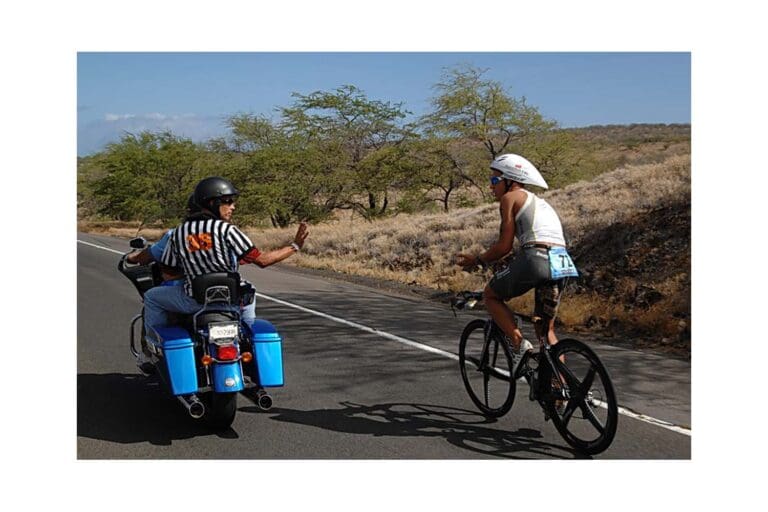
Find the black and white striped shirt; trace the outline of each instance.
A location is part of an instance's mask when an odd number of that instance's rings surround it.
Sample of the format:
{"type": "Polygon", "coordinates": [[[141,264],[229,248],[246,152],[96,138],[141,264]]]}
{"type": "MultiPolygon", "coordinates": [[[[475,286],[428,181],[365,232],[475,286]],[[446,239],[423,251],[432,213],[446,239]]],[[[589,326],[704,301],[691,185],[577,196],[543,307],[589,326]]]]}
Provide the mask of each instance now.
{"type": "Polygon", "coordinates": [[[161,263],[173,267],[182,267],[185,275],[185,292],[192,297],[191,281],[195,276],[216,272],[237,272],[239,267],[239,260],[254,248],[253,243],[242,231],[235,226],[227,222],[210,218],[205,218],[197,220],[187,220],[174,230],[162,256],[161,263]]]}

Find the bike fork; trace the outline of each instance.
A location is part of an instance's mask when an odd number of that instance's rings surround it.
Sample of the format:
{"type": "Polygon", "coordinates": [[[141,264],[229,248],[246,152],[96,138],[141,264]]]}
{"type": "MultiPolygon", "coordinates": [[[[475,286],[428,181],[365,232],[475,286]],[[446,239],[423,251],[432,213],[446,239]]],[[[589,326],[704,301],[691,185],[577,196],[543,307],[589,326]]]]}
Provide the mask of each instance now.
{"type": "Polygon", "coordinates": [[[490,360],[490,344],[492,336],[493,330],[494,325],[492,320],[487,320],[484,327],[484,342],[483,349],[481,353],[481,360],[478,366],[478,371],[484,371],[490,360]]]}

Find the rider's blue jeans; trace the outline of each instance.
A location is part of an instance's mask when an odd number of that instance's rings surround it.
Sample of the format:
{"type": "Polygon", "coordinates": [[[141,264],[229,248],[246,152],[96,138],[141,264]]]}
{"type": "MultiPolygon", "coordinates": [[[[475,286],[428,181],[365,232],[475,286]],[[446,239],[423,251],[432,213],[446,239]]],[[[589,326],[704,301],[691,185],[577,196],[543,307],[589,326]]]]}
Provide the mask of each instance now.
{"type": "MultiPolygon", "coordinates": [[[[203,306],[186,294],[183,286],[157,286],[148,290],[144,295],[144,324],[147,335],[154,338],[154,332],[152,326],[163,326],[169,324],[168,312],[192,314],[200,310],[203,306]]],[[[241,311],[241,318],[245,321],[252,321],[255,317],[255,300],[249,305],[244,307],[241,311]]]]}

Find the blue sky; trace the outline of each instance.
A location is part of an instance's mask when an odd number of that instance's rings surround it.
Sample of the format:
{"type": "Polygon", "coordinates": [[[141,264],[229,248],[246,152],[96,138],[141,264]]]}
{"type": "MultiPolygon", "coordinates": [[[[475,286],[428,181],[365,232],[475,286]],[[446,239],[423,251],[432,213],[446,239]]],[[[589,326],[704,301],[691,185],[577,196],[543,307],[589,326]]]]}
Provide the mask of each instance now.
{"type": "Polygon", "coordinates": [[[429,111],[434,89],[444,70],[464,63],[488,70],[484,77],[501,82],[514,97],[524,96],[546,116],[567,127],[602,124],[655,123],[691,123],[691,58],[688,52],[620,53],[299,53],[94,53],[82,52],[77,54],[77,150],[79,156],[95,153],[126,132],[137,133],[143,130],[170,130],[175,134],[199,141],[228,134],[223,122],[227,116],[245,112],[278,116],[274,109],[292,104],[291,92],[306,94],[318,90],[330,91],[343,84],[357,85],[371,99],[400,102],[416,116],[429,111]]]}

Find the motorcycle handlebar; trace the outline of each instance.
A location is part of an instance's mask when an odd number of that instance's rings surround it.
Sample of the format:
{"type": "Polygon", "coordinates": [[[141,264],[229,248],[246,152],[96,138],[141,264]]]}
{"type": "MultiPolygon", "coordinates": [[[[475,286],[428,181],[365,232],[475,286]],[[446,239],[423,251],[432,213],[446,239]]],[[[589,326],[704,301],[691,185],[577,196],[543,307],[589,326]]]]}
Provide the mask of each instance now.
{"type": "Polygon", "coordinates": [[[119,261],[118,265],[118,269],[121,273],[125,273],[124,270],[125,270],[128,253],[124,254],[123,254],[119,261]]]}
{"type": "Polygon", "coordinates": [[[131,264],[127,261],[127,257],[128,257],[130,253],[124,253],[121,257],[118,263],[118,270],[122,273],[128,277],[127,270],[130,267],[136,267],[141,265],[139,264],[131,264]]]}

